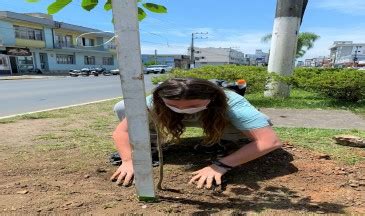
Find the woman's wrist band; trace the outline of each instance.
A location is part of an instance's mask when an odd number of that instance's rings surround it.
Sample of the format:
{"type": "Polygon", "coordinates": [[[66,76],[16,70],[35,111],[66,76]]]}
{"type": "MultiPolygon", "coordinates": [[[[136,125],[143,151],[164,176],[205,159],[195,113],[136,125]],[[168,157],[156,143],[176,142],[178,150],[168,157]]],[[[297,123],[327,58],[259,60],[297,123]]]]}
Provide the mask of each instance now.
{"type": "Polygon", "coordinates": [[[229,171],[235,167],[233,167],[223,163],[218,160],[213,160],[212,163],[213,164],[217,166],[221,167],[227,170],[228,171],[229,171]]]}

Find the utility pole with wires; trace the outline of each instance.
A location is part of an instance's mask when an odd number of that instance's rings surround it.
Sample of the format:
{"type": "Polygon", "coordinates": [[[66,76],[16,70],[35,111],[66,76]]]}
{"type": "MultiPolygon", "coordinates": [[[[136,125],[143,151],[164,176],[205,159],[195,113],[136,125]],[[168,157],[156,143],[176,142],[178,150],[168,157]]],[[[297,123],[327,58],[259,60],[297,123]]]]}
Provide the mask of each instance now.
{"type": "Polygon", "coordinates": [[[154,58],[154,62],[156,66],[157,64],[157,49],[155,49],[154,58]]]}
{"type": "MultiPolygon", "coordinates": [[[[294,68],[298,37],[300,25],[301,25],[307,4],[309,0],[277,0],[276,12],[272,36],[268,70],[269,73],[276,73],[282,76],[288,76],[292,74],[294,68]]],[[[264,95],[267,97],[289,97],[290,93],[290,88],[287,84],[271,79],[268,83],[264,95]]]]}
{"type": "Polygon", "coordinates": [[[209,37],[197,36],[198,35],[206,35],[209,33],[207,32],[204,33],[202,32],[198,33],[192,33],[191,43],[190,52],[190,69],[195,68],[195,57],[194,53],[195,55],[194,43],[194,39],[206,39],[209,37]]]}

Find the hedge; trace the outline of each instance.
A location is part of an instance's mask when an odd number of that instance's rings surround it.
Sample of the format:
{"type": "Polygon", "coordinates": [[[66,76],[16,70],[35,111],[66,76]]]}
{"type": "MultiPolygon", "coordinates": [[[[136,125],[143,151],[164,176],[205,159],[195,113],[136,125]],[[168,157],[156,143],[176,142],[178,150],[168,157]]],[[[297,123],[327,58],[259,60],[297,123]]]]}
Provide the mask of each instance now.
{"type": "MultiPolygon", "coordinates": [[[[273,76],[294,87],[322,94],[340,100],[355,102],[365,99],[365,72],[351,69],[332,69],[310,68],[296,68],[292,76],[286,77],[273,76]]],[[[187,77],[207,79],[221,79],[229,81],[233,81],[239,79],[245,79],[248,84],[248,89],[247,93],[260,92],[264,91],[266,82],[270,76],[267,72],[267,68],[263,67],[245,66],[226,65],[222,66],[207,66],[190,70],[175,69],[170,73],[153,79],[153,83],[156,84],[169,78],[180,77],[187,77]]]]}

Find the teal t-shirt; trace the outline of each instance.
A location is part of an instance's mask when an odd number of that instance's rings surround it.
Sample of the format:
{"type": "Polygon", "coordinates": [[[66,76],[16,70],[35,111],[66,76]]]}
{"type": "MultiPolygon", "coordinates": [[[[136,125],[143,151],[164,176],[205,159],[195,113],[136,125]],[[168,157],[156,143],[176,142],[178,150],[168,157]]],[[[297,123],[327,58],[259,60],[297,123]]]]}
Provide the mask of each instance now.
{"type": "MultiPolygon", "coordinates": [[[[260,128],[264,127],[269,126],[268,118],[254,107],[242,96],[232,91],[227,90],[225,92],[228,99],[228,105],[227,116],[231,124],[239,130],[244,131],[260,128]]],[[[150,108],[152,105],[152,95],[146,97],[147,106],[150,108]]]]}

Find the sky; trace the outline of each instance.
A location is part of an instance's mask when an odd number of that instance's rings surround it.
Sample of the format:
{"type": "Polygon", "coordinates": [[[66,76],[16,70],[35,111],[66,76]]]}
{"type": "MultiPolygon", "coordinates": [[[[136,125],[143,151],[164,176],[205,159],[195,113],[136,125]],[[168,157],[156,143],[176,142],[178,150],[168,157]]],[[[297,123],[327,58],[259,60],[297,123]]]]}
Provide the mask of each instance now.
{"type": "MultiPolygon", "coordinates": [[[[157,3],[166,6],[168,10],[168,14],[158,14],[148,13],[148,17],[140,23],[140,29],[142,49],[143,54],[152,54],[156,49],[159,54],[186,54],[191,42],[191,33],[200,32],[208,32],[207,38],[195,40],[195,47],[230,47],[248,54],[254,53],[257,48],[268,52],[271,43],[261,43],[261,38],[272,31],[276,5],[276,0],[227,0],[223,1],[213,0],[143,0],[147,2],[157,3]]],[[[314,48],[308,51],[303,59],[329,55],[329,48],[333,43],[333,41],[346,40],[365,43],[365,0],[310,0],[307,9],[300,31],[317,33],[321,38],[315,44],[314,48]]],[[[104,11],[101,4],[91,12],[84,11],[80,6],[81,0],[73,0],[73,2],[60,12],[54,15],[54,20],[98,29],[105,31],[113,31],[112,18],[111,12],[104,11]]],[[[31,12],[47,12],[47,6],[55,0],[42,0],[38,3],[28,3],[23,0],[0,0],[0,11],[4,10],[22,13],[31,12]]],[[[106,0],[99,0],[102,4],[106,0]]]]}

